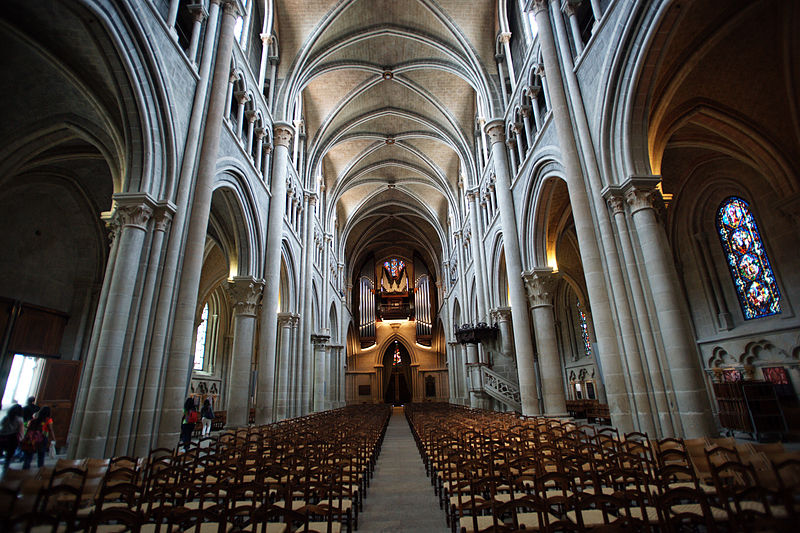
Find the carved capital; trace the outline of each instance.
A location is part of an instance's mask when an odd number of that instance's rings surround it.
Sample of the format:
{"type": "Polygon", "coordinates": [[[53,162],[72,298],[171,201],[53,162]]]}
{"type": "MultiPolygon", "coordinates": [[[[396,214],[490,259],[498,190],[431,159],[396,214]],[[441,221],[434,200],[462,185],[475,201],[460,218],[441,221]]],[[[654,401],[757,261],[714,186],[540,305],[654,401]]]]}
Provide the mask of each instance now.
{"type": "Polygon", "coordinates": [[[471,202],[477,199],[479,192],[477,188],[472,188],[465,191],[465,196],[467,200],[471,202]]]}
{"type": "Polygon", "coordinates": [[[264,280],[260,280],[250,277],[243,276],[235,277],[229,281],[227,287],[229,296],[234,309],[234,313],[238,315],[252,316],[256,316],[259,296],[261,295],[264,284],[264,280]]]}
{"type": "Polygon", "coordinates": [[[187,9],[192,16],[194,22],[200,22],[208,16],[208,12],[205,7],[202,3],[197,3],[195,4],[191,4],[187,6],[187,9]]]}
{"type": "Polygon", "coordinates": [[[602,191],[603,196],[606,200],[614,215],[623,214],[625,205],[625,199],[621,190],[619,187],[609,186],[602,191]]]}
{"type": "Polygon", "coordinates": [[[490,310],[490,316],[493,322],[499,323],[503,322],[507,322],[511,320],[511,307],[498,307],[490,310]]]}
{"type": "Polygon", "coordinates": [[[238,4],[237,0],[222,0],[222,5],[224,10],[224,14],[229,15],[233,17],[237,17],[239,15],[238,4]]]}
{"type": "Polygon", "coordinates": [[[165,204],[161,203],[155,208],[153,217],[156,231],[166,232],[170,225],[175,211],[175,206],[171,204],[165,204]]]}
{"type": "Polygon", "coordinates": [[[245,117],[248,122],[249,123],[253,123],[258,117],[258,115],[256,111],[252,110],[249,110],[244,113],[245,117]]]}
{"type": "Polygon", "coordinates": [[[509,32],[501,32],[499,36],[499,41],[504,44],[505,44],[509,43],[512,36],[513,35],[509,32]]]}
{"type": "Polygon", "coordinates": [[[534,74],[537,76],[544,78],[546,77],[545,68],[544,64],[542,63],[536,63],[533,67],[534,74]]]}
{"type": "Polygon", "coordinates": [[[250,96],[248,95],[246,91],[238,91],[234,93],[234,98],[242,105],[244,104],[250,100],[250,96]]]}
{"type": "Polygon", "coordinates": [[[319,349],[324,347],[328,343],[330,339],[330,335],[317,335],[311,334],[311,342],[315,345],[315,349],[319,349]]]}
{"type": "Polygon", "coordinates": [[[273,125],[274,135],[274,142],[276,146],[282,146],[288,149],[292,142],[294,135],[294,130],[293,126],[287,123],[278,122],[273,125]]]}
{"type": "Polygon", "coordinates": [[[554,293],[560,278],[559,274],[550,268],[537,268],[522,274],[524,279],[531,307],[552,306],[554,293]]]}
{"type": "Polygon", "coordinates": [[[513,132],[517,135],[519,135],[524,131],[523,126],[521,123],[514,123],[511,128],[513,132]]]}
{"type": "Polygon", "coordinates": [[[264,33],[262,33],[259,35],[262,41],[262,44],[266,46],[271,45],[273,42],[273,38],[270,34],[264,33]]]}
{"type": "MultiPolygon", "coordinates": [[[[520,108],[520,113],[523,117],[528,118],[530,118],[532,110],[532,106],[525,105],[520,108]]],[[[534,98],[536,97],[531,97],[534,98]]]]}
{"type": "Polygon", "coordinates": [[[140,229],[145,230],[148,222],[153,214],[153,209],[145,203],[133,205],[128,204],[118,205],[116,214],[122,227],[128,226],[140,229]]]}
{"type": "Polygon", "coordinates": [[[254,130],[254,133],[256,140],[260,141],[266,134],[266,132],[264,128],[259,127],[254,130]]]}
{"type": "Polygon", "coordinates": [[[486,133],[489,138],[491,144],[504,142],[505,138],[505,125],[502,119],[493,119],[486,124],[485,129],[486,133]]]}
{"type": "Polygon", "coordinates": [[[547,11],[548,7],[548,0],[533,0],[529,2],[529,10],[534,12],[535,16],[541,11],[547,11]]]}
{"type": "Polygon", "coordinates": [[[655,196],[659,194],[656,187],[661,181],[660,176],[631,176],[622,184],[620,188],[625,197],[626,201],[630,207],[632,214],[644,209],[652,209],[655,196]]]}

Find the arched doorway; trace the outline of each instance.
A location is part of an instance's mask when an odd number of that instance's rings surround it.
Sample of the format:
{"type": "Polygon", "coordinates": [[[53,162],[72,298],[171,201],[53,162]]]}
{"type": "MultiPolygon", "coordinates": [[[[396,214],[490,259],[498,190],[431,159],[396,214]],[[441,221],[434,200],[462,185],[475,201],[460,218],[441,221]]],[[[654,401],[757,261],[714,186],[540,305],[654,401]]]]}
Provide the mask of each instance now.
{"type": "Polygon", "coordinates": [[[397,340],[389,344],[384,354],[383,361],[385,376],[385,381],[384,401],[398,406],[410,402],[412,397],[410,387],[411,379],[410,356],[405,346],[397,340]]]}

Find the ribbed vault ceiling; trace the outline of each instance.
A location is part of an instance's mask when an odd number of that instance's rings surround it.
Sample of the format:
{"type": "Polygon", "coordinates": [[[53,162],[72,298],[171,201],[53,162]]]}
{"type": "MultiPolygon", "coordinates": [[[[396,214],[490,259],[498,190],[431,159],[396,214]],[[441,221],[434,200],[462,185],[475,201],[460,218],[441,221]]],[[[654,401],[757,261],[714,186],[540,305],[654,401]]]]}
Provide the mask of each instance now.
{"type": "Polygon", "coordinates": [[[489,0],[469,2],[454,0],[368,0],[316,1],[276,0],[276,27],[282,60],[279,69],[280,87],[285,116],[291,116],[292,105],[301,97],[308,150],[306,183],[316,187],[315,178],[321,175],[324,192],[328,197],[326,218],[329,230],[337,224],[345,241],[339,245],[351,267],[367,255],[389,245],[404,245],[418,250],[434,269],[440,264],[448,217],[461,218],[457,201],[460,175],[474,173],[474,119],[478,100],[487,101],[494,90],[488,80],[489,65],[493,65],[496,2],[489,0]]]}

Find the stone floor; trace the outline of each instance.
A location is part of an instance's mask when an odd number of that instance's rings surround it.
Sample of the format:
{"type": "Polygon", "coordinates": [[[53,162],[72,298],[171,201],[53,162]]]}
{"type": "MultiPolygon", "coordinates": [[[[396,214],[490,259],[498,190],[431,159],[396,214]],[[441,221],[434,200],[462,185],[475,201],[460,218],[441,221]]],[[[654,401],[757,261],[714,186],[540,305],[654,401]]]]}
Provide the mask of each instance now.
{"type": "Polygon", "coordinates": [[[437,498],[425,470],[410,429],[401,408],[394,408],[381,449],[373,477],[364,502],[364,511],[359,517],[359,533],[419,532],[448,533],[449,529],[446,525],[444,512],[439,509],[437,498]]]}

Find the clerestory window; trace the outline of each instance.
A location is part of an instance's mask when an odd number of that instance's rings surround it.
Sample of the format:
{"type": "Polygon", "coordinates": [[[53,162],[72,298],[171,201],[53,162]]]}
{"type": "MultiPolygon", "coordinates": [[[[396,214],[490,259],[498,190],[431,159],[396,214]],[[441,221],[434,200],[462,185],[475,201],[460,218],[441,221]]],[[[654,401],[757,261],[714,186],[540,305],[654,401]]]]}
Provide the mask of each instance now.
{"type": "Polygon", "coordinates": [[[717,212],[716,223],[717,229],[745,320],[755,319],[781,313],[780,293],[756,222],[746,201],[733,195],[722,202],[717,212]]]}

